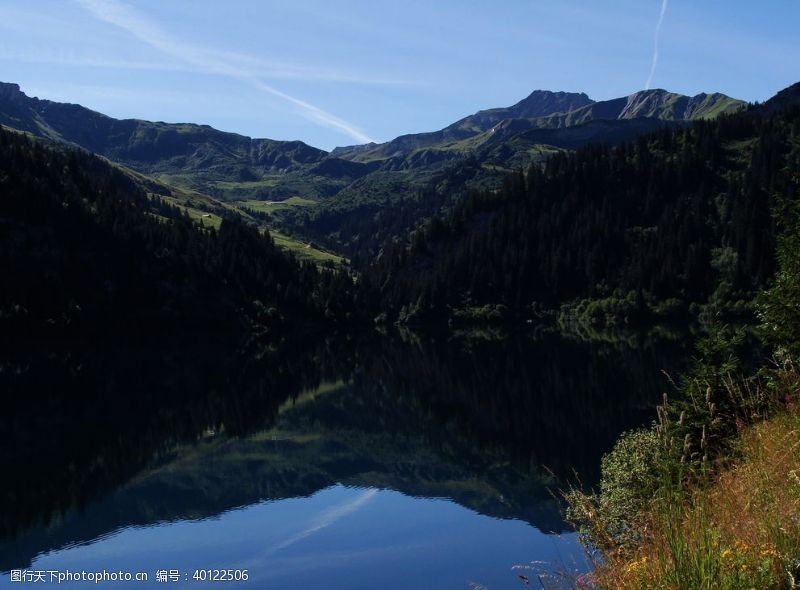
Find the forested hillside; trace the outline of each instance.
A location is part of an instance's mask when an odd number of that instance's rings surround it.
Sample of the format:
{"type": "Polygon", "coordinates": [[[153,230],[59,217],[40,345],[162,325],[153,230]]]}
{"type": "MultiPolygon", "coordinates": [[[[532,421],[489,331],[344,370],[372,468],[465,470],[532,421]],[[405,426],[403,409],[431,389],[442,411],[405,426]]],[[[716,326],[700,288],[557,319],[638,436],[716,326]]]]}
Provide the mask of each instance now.
{"type": "Polygon", "coordinates": [[[615,148],[593,144],[575,152],[554,154],[543,166],[531,166],[524,174],[509,176],[502,190],[477,192],[444,216],[434,218],[404,247],[387,248],[370,275],[391,311],[407,319],[428,314],[495,306],[497,314],[512,312],[530,316],[543,308],[554,308],[566,301],[588,298],[605,299],[608,312],[630,316],[652,313],[679,313],[692,303],[734,304],[740,312],[755,291],[765,286],[775,269],[775,225],[772,212],[777,199],[796,195],[800,152],[800,114],[796,89],[784,92],[795,99],[761,107],[680,128],[665,128],[615,148]]]}
{"type": "Polygon", "coordinates": [[[292,212],[286,217],[290,224],[350,256],[367,258],[377,254],[376,243],[384,239],[401,239],[415,224],[398,227],[392,213],[401,208],[405,217],[424,200],[422,210],[427,211],[437,203],[459,200],[467,190],[498,189],[506,172],[540,164],[559,151],[576,149],[591,143],[615,145],[665,126],[679,126],[693,120],[710,120],[720,115],[740,111],[746,104],[721,94],[701,94],[691,97],[654,89],[611,100],[596,102],[582,94],[538,90],[511,107],[484,110],[464,118],[438,131],[405,135],[385,143],[335,149],[330,155],[374,168],[350,182],[332,198],[321,201],[317,207],[292,212]],[[386,224],[401,230],[393,233],[386,233],[386,224]]]}
{"type": "Polygon", "coordinates": [[[344,273],[322,271],[310,263],[300,263],[276,247],[271,237],[233,217],[224,220],[218,231],[198,225],[178,209],[145,192],[132,178],[100,159],[81,150],[49,145],[0,127],[0,273],[5,277],[0,295],[0,323],[5,331],[62,333],[102,331],[117,326],[138,330],[178,326],[193,329],[235,329],[278,330],[292,317],[308,321],[348,317],[353,308],[352,279],[344,273]]]}

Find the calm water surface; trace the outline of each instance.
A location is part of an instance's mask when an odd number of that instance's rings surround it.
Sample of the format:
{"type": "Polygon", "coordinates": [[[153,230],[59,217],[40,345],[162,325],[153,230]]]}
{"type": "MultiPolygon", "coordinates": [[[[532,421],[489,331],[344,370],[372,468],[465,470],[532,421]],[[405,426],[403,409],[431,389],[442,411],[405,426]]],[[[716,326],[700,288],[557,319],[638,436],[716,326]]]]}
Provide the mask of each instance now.
{"type": "Polygon", "coordinates": [[[599,459],[621,431],[650,420],[652,407],[665,387],[660,372],[686,353],[680,340],[639,336],[593,343],[551,334],[506,338],[480,333],[457,337],[423,338],[409,334],[342,338],[257,353],[220,354],[221,342],[145,351],[105,347],[100,350],[38,352],[9,356],[1,365],[0,380],[9,412],[0,419],[3,430],[1,468],[11,474],[0,486],[5,509],[0,524],[0,587],[26,587],[11,581],[12,570],[146,572],[150,582],[61,583],[62,588],[106,587],[241,588],[423,589],[518,588],[520,573],[557,588],[559,574],[577,575],[589,568],[575,535],[563,521],[551,494],[575,470],[589,484],[596,479],[599,459]],[[196,569],[247,569],[248,581],[203,582],[192,579],[196,569]],[[179,571],[176,581],[155,583],[157,570],[179,571]]]}

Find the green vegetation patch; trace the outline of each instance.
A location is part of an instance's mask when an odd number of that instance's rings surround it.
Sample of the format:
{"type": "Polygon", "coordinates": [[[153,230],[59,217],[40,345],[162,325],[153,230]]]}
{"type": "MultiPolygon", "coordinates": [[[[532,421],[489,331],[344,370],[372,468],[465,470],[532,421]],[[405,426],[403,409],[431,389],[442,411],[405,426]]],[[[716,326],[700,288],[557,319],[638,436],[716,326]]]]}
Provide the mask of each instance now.
{"type": "Polygon", "coordinates": [[[311,260],[320,263],[330,262],[336,265],[344,264],[347,260],[337,255],[323,250],[313,243],[309,242],[305,242],[276,230],[270,228],[270,233],[276,245],[284,249],[291,251],[298,259],[305,260],[311,260]]]}
{"type": "Polygon", "coordinates": [[[248,208],[260,212],[271,213],[280,210],[287,209],[293,207],[303,207],[315,205],[317,202],[311,199],[296,196],[283,200],[257,200],[253,199],[238,201],[234,202],[236,206],[248,208]]]}

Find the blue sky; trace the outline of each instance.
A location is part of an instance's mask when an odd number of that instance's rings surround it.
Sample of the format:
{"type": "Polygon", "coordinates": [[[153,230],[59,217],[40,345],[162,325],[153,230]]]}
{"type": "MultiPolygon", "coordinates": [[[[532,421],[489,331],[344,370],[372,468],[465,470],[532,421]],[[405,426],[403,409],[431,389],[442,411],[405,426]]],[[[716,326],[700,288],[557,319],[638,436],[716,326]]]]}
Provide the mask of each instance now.
{"type": "Polygon", "coordinates": [[[625,95],[645,87],[652,70],[652,87],[690,94],[717,91],[748,100],[763,100],[800,78],[800,1],[678,0],[540,0],[361,0],[227,0],[0,0],[0,80],[19,83],[27,94],[60,101],[76,102],[115,117],[202,123],[256,137],[299,139],[325,149],[372,140],[384,141],[402,134],[438,129],[478,109],[512,105],[535,89],[581,91],[598,100],[625,95]],[[656,26],[665,5],[658,43],[658,60],[653,70],[656,26]]]}

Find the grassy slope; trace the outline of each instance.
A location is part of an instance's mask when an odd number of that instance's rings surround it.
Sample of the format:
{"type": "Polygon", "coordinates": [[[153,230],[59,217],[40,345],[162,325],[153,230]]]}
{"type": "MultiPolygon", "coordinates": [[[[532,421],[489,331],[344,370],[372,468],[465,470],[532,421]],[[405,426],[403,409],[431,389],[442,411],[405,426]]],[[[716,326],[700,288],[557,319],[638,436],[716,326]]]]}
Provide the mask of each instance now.
{"type": "Polygon", "coordinates": [[[296,196],[284,200],[276,201],[248,200],[236,201],[235,204],[247,207],[256,211],[269,213],[294,207],[312,206],[316,204],[316,201],[302,197],[296,196]]]}
{"type": "Polygon", "coordinates": [[[276,244],[281,247],[294,253],[298,258],[311,260],[320,263],[324,263],[329,261],[335,264],[339,264],[345,262],[344,258],[330,252],[323,250],[308,242],[303,241],[273,229],[270,232],[276,244]]]}
{"type": "Polygon", "coordinates": [[[783,392],[793,403],[771,419],[757,424],[743,431],[738,445],[740,457],[736,463],[721,471],[710,486],[694,488],[683,496],[656,503],[646,517],[645,536],[635,549],[608,554],[609,561],[597,571],[596,580],[598,587],[620,589],[692,588],[723,589],[756,588],[792,588],[800,573],[797,560],[800,552],[800,407],[797,403],[800,385],[797,372],[784,373],[783,392]]]}
{"type": "Polygon", "coordinates": [[[170,186],[161,179],[157,180],[109,160],[110,163],[127,174],[152,194],[157,195],[165,201],[182,209],[194,220],[206,227],[219,228],[223,215],[228,214],[240,215],[253,222],[259,223],[269,231],[278,246],[292,252],[299,259],[313,261],[320,264],[330,262],[337,265],[347,262],[344,258],[279,231],[252,217],[240,209],[239,204],[255,210],[269,213],[287,208],[313,205],[315,201],[301,197],[291,197],[283,201],[270,202],[254,200],[227,202],[220,201],[201,192],[183,187],[170,186]]]}

